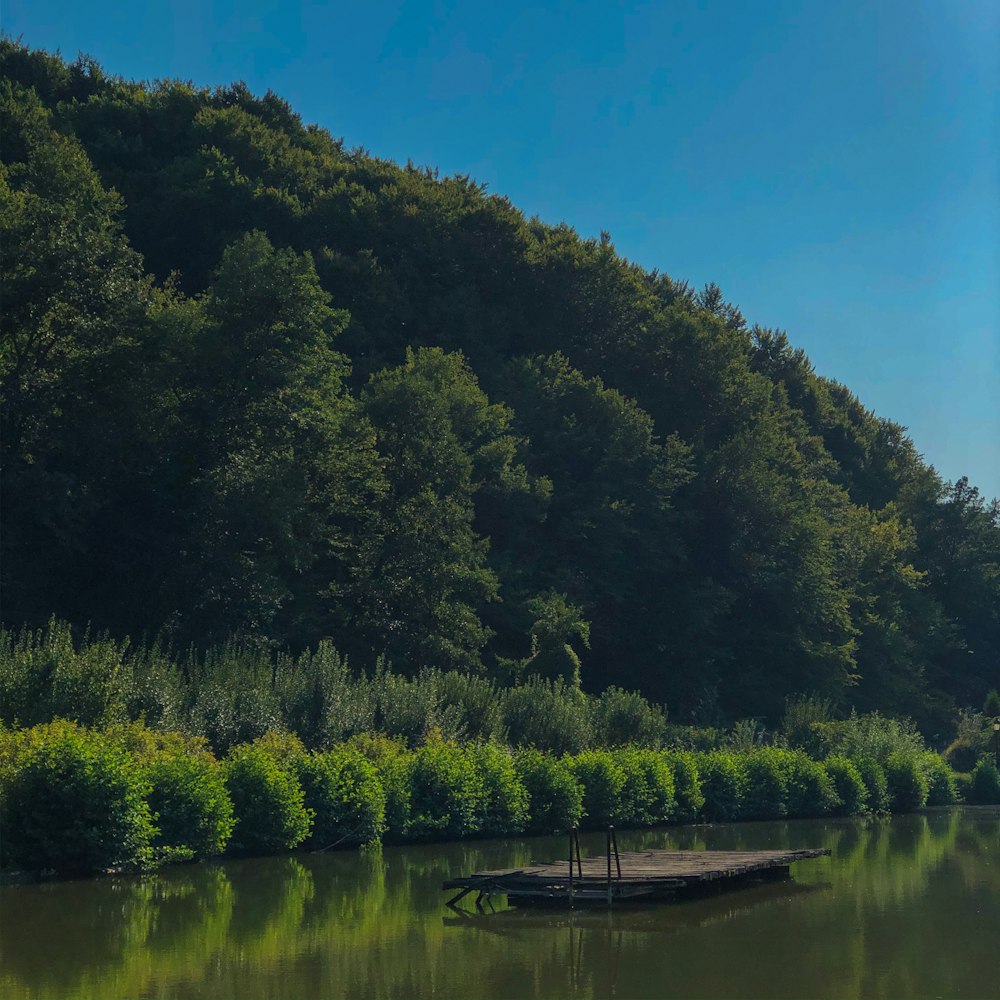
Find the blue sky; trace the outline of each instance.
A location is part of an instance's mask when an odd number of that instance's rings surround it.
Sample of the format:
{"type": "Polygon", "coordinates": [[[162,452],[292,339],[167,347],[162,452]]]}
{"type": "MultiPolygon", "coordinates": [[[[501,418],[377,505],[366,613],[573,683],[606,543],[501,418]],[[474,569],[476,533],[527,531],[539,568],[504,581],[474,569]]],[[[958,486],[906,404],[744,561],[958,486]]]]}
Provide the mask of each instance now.
{"type": "Polygon", "coordinates": [[[92,54],[108,71],[132,78],[178,77],[211,86],[243,78],[254,91],[275,90],[305,118],[380,156],[472,175],[547,222],[567,221],[587,237],[608,229],[619,253],[699,286],[715,280],[752,322],[785,329],[823,374],[847,383],[875,412],[907,425],[919,451],[949,480],[965,474],[989,496],[1000,496],[1000,9],[995,0],[826,2],[503,3],[412,2],[293,3],[256,0],[135,4],[5,0],[2,28],[33,47],[92,54]]]}

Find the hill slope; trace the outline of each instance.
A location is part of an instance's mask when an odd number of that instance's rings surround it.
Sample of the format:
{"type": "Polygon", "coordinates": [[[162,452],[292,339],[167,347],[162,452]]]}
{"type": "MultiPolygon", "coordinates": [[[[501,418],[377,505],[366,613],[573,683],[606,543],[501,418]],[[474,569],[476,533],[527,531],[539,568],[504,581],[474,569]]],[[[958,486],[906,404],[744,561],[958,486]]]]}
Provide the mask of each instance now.
{"type": "Polygon", "coordinates": [[[384,654],[402,671],[428,665],[511,674],[561,675],[590,687],[639,687],[681,719],[775,714],[790,692],[818,692],[845,706],[909,713],[933,728],[954,704],[977,704],[1000,677],[1000,512],[964,480],[948,486],[924,463],[901,427],[869,413],[845,387],[821,378],[781,332],[752,327],[713,285],[701,291],[623,260],[609,243],[528,218],[466,177],[445,178],[350,151],[270,94],[258,99],[240,85],[209,91],[174,82],[140,85],[6,41],[0,42],[4,251],[3,612],[7,624],[42,623],[51,613],[121,634],[160,631],[199,643],[234,633],[300,648],[328,635],[358,665],[384,654]]]}

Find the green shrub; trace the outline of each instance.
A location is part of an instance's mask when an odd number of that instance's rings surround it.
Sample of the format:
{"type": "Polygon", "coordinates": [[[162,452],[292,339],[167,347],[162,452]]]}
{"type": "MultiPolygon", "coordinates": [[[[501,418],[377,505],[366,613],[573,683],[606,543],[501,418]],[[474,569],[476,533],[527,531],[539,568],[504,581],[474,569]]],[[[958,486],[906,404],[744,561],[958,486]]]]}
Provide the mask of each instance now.
{"type": "Polygon", "coordinates": [[[404,837],[408,826],[411,810],[411,793],[409,771],[412,757],[401,738],[394,739],[378,733],[361,733],[352,737],[345,745],[356,749],[373,764],[384,791],[386,799],[385,815],[386,833],[389,838],[398,840],[404,837]]]}
{"type": "Polygon", "coordinates": [[[821,764],[807,756],[803,751],[775,750],[761,752],[770,754],[781,771],[785,782],[787,815],[791,817],[819,817],[834,811],[841,803],[830,776],[821,764]]]}
{"type": "Polygon", "coordinates": [[[967,794],[967,801],[973,804],[1000,804],[1000,774],[994,762],[988,759],[982,759],[971,772],[971,779],[967,794]]]}
{"type": "Polygon", "coordinates": [[[729,751],[717,750],[698,754],[696,758],[701,790],[704,800],[701,812],[705,819],[715,822],[734,820],[742,814],[745,775],[737,755],[729,751]]]}
{"type": "Polygon", "coordinates": [[[919,756],[919,763],[928,785],[928,794],[926,802],[927,806],[936,806],[949,805],[958,801],[957,785],[954,773],[939,754],[927,750],[919,756]]]}
{"type": "Polygon", "coordinates": [[[925,749],[923,740],[911,719],[898,719],[883,717],[877,711],[863,715],[853,712],[847,720],[828,724],[832,731],[829,741],[832,745],[832,751],[856,761],[863,758],[872,758],[884,767],[890,755],[897,752],[916,755],[925,749]]]}
{"type": "Polygon", "coordinates": [[[158,828],[153,846],[174,851],[188,852],[195,857],[207,857],[221,854],[227,846],[235,825],[233,803],[227,790],[222,768],[200,739],[188,741],[178,739],[164,741],[159,750],[147,765],[147,776],[152,786],[149,800],[158,828]]]}
{"type": "Polygon", "coordinates": [[[785,775],[773,750],[762,748],[742,756],[743,780],[743,794],[741,818],[752,819],[771,819],[784,817],[787,813],[787,783],[785,775]]]}
{"type": "Polygon", "coordinates": [[[512,753],[508,748],[492,744],[482,744],[468,747],[467,752],[478,772],[483,792],[483,799],[480,811],[481,821],[480,830],[483,834],[498,835],[524,832],[528,822],[529,798],[527,790],[516,770],[512,753]]]}
{"type": "Polygon", "coordinates": [[[516,747],[533,747],[559,754],[579,752],[593,743],[590,712],[586,698],[580,691],[560,680],[550,681],[533,677],[527,683],[505,690],[503,697],[504,722],[512,745],[516,747]]]}
{"type": "Polygon", "coordinates": [[[664,735],[665,717],[662,709],[649,703],[639,692],[631,692],[612,686],[591,702],[592,713],[593,739],[595,746],[612,747],[632,745],[654,748],[661,747],[664,735]]]}
{"type": "Polygon", "coordinates": [[[411,811],[406,833],[415,838],[441,837],[458,838],[479,830],[481,819],[480,810],[483,799],[483,787],[480,775],[469,755],[456,745],[439,739],[432,739],[413,754],[410,762],[409,773],[411,811]]]}
{"type": "Polygon", "coordinates": [[[342,745],[325,752],[315,752],[300,759],[297,772],[304,792],[306,807],[315,814],[310,842],[321,849],[341,844],[365,843],[378,840],[386,828],[386,795],[374,765],[356,748],[342,745]]]}
{"type": "Polygon", "coordinates": [[[246,744],[234,747],[224,765],[226,784],[233,802],[236,818],[231,847],[234,852],[254,854],[274,853],[295,848],[308,837],[312,823],[312,814],[306,807],[302,788],[294,772],[288,767],[281,764],[272,749],[258,744],[246,744]]]}
{"type": "Polygon", "coordinates": [[[148,863],[151,858],[151,843],[155,830],[147,799],[151,788],[139,764],[116,742],[84,730],[70,722],[58,721],[36,727],[19,739],[3,790],[1,823],[5,864],[30,870],[53,869],[66,874],[89,873],[116,866],[148,863]]]}
{"type": "Polygon", "coordinates": [[[919,756],[906,750],[897,750],[890,754],[886,762],[885,770],[888,786],[891,812],[896,813],[910,812],[923,808],[927,801],[929,788],[927,780],[921,767],[919,756]]]}
{"type": "Polygon", "coordinates": [[[534,749],[517,751],[514,758],[515,768],[528,793],[528,832],[538,834],[560,833],[577,827],[581,822],[583,811],[583,787],[566,761],[554,758],[534,749]]]}
{"type": "Polygon", "coordinates": [[[621,811],[621,796],[627,777],[610,752],[601,750],[588,750],[566,760],[583,787],[584,824],[591,828],[603,828],[618,821],[621,811]]]}
{"type": "Polygon", "coordinates": [[[676,810],[673,771],[663,755],[656,750],[630,747],[610,752],[614,763],[624,772],[625,780],[621,790],[619,807],[615,821],[623,826],[643,826],[665,823],[672,818],[676,810]]]}
{"type": "Polygon", "coordinates": [[[839,801],[835,811],[838,815],[855,815],[864,812],[869,797],[869,793],[860,771],[852,761],[840,756],[830,756],[822,763],[830,778],[839,801]]]}
{"type": "Polygon", "coordinates": [[[870,812],[883,813],[890,811],[891,803],[888,781],[884,767],[873,758],[869,757],[860,757],[852,760],[863,780],[867,794],[867,807],[870,812]]]}
{"type": "Polygon", "coordinates": [[[451,718],[464,739],[487,742],[504,741],[506,737],[501,696],[495,684],[488,678],[458,671],[447,671],[436,675],[437,696],[441,705],[451,718]]]}
{"type": "Polygon", "coordinates": [[[696,755],[690,751],[675,750],[663,752],[663,757],[672,770],[676,804],[675,821],[683,823],[694,821],[702,809],[705,801],[701,783],[696,755]]]}
{"type": "Polygon", "coordinates": [[[6,722],[28,727],[58,719],[66,719],[87,726],[101,726],[126,719],[127,674],[122,662],[126,647],[105,638],[92,639],[86,634],[78,644],[74,642],[70,625],[52,618],[44,630],[34,631],[24,628],[17,636],[6,630],[0,631],[0,717],[6,722]]]}

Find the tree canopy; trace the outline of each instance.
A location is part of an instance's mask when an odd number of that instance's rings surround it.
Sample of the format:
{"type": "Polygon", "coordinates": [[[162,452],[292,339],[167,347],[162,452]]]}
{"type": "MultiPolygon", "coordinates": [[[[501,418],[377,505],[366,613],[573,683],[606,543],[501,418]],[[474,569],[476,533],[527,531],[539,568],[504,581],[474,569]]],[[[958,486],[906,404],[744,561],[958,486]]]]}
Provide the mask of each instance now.
{"type": "Polygon", "coordinates": [[[678,721],[778,716],[789,694],[814,693],[842,707],[907,713],[934,731],[957,706],[977,706],[1000,681],[1000,507],[964,480],[947,484],[923,460],[901,426],[870,413],[847,388],[820,376],[784,332],[753,327],[714,284],[700,290],[622,259],[606,234],[594,241],[526,216],[470,179],[382,161],[307,125],[277,95],[254,96],[241,84],[209,90],[170,80],[142,85],[110,76],[86,57],[71,63],[6,39],[0,42],[0,216],[4,230],[2,340],[3,620],[37,626],[55,615],[119,635],[161,633],[176,643],[231,637],[298,650],[328,638],[360,667],[385,657],[407,674],[429,667],[501,676],[536,674],[593,689],[632,686],[665,703],[678,721]]]}

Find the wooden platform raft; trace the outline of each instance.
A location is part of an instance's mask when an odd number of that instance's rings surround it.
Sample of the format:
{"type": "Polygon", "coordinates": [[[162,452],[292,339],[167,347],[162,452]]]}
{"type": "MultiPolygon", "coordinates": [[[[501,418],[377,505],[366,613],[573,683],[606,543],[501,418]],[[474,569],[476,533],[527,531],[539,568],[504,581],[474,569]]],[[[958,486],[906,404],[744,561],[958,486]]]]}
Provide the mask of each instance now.
{"type": "Polygon", "coordinates": [[[460,891],[447,902],[451,907],[471,891],[478,891],[477,906],[493,894],[505,894],[512,905],[526,904],[539,905],[612,904],[616,901],[673,896],[682,892],[721,886],[720,880],[738,881],[787,878],[791,863],[831,854],[828,849],[741,851],[677,851],[655,850],[618,853],[610,830],[607,856],[580,858],[578,842],[571,837],[570,860],[533,864],[525,868],[478,872],[444,881],[442,889],[460,891]]]}

